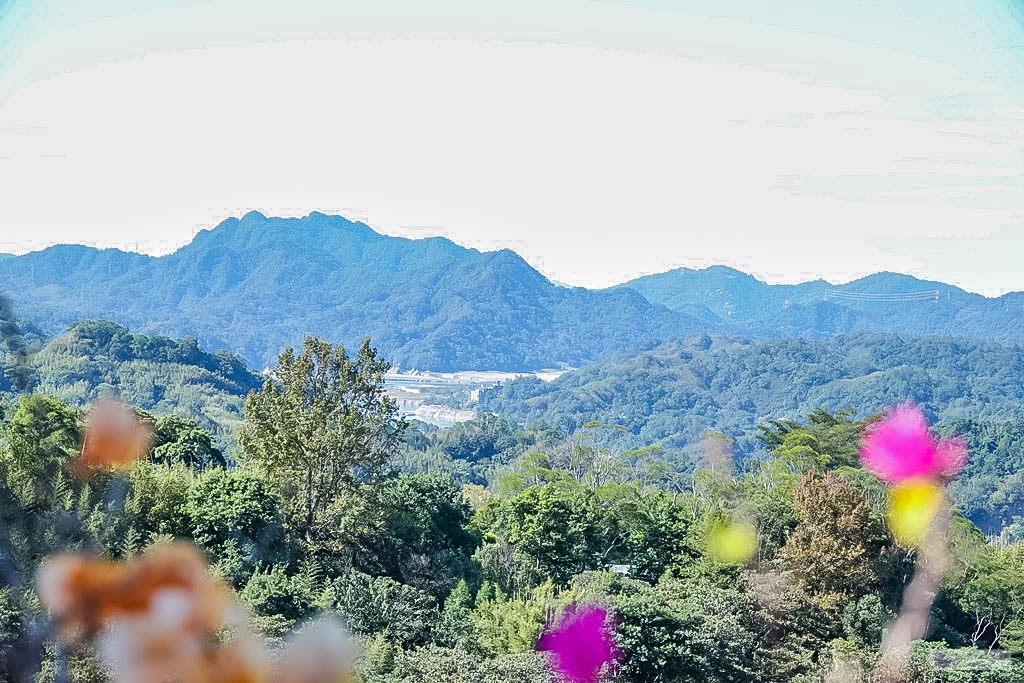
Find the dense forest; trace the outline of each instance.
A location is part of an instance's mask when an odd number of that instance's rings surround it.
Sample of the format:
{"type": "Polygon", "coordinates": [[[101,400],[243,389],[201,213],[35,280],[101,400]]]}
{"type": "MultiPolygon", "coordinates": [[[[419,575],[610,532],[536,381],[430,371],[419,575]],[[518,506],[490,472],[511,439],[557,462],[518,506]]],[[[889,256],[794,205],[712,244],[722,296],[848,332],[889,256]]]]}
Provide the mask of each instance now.
{"type": "Polygon", "coordinates": [[[1024,347],[951,338],[913,337],[873,333],[854,333],[823,340],[784,339],[752,343],[703,335],[660,344],[637,354],[624,354],[612,360],[568,372],[550,383],[531,377],[515,379],[481,395],[481,407],[526,424],[540,419],[572,431],[593,419],[624,426],[620,439],[629,448],[655,444],[679,450],[696,441],[702,432],[714,427],[738,439],[741,451],[754,450],[756,425],[768,419],[797,418],[819,407],[832,411],[851,409],[861,418],[883,406],[903,401],[919,402],[932,420],[975,419],[1001,421],[1024,418],[1024,347]]]}
{"type": "MultiPolygon", "coordinates": [[[[148,556],[176,537],[194,543],[252,616],[253,627],[273,646],[306,621],[323,613],[339,614],[360,642],[356,671],[363,681],[557,681],[549,655],[537,650],[540,634],[572,605],[601,604],[609,610],[621,660],[604,681],[785,681],[858,680],[878,667],[883,638],[914,572],[917,550],[894,537],[885,522],[886,487],[858,464],[858,446],[865,428],[882,418],[812,410],[802,419],[763,422],[758,435],[764,458],[733,463],[728,436],[706,434],[697,466],[682,470],[657,447],[621,450],[600,445],[593,437],[614,425],[591,423],[570,433],[542,424],[525,429],[494,415],[444,431],[403,423],[382,388],[386,365],[367,343],[353,353],[310,338],[299,352],[287,351],[246,403],[236,462],[227,462],[196,422],[134,411],[155,435],[143,458],[126,472],[100,472],[84,480],[76,470],[85,412],[52,395],[22,394],[5,412],[0,429],[0,545],[7,584],[0,592],[0,648],[7,678],[49,681],[68,669],[75,681],[106,681],[109,662],[86,642],[71,649],[56,647],[31,578],[45,557],[59,551],[86,550],[120,562],[148,556]],[[740,521],[753,529],[749,555],[717,550],[717,530],[740,521]]],[[[904,681],[1014,681],[1024,677],[1024,548],[1012,534],[992,543],[972,522],[954,511],[948,535],[950,563],[931,608],[928,635],[910,649],[904,681]]],[[[965,477],[1000,476],[1004,453],[1015,453],[1020,428],[971,421],[946,425],[975,444],[965,477]]]]}
{"type": "Polygon", "coordinates": [[[754,342],[701,334],[572,371],[549,383],[524,377],[483,393],[479,417],[447,429],[402,422],[382,386],[387,364],[365,343],[354,355],[310,337],[300,353],[286,352],[263,378],[229,352],[204,352],[195,339],[136,334],[110,321],[86,321],[49,340],[40,327],[22,323],[0,348],[3,377],[0,426],[0,551],[7,587],[0,591],[0,652],[6,678],[17,680],[108,680],[112,663],[89,644],[60,649],[31,579],[46,556],[75,549],[125,563],[181,538],[195,545],[251,616],[252,626],[273,651],[318,615],[337,614],[358,639],[356,674],[367,683],[445,677],[467,681],[558,681],[550,656],[538,650],[544,630],[574,605],[603,604],[612,616],[621,662],[604,680],[831,681],[844,670],[869,674],[881,665],[883,633],[901,605],[918,553],[895,538],[886,523],[886,488],[858,464],[861,433],[895,402],[922,404],[938,435],[961,435],[971,449],[968,464],[947,489],[955,511],[949,538],[953,561],[932,608],[929,634],[911,649],[912,680],[1016,680],[1024,675],[1024,535],[1024,428],[1019,347],[965,340],[857,333],[831,339],[754,342]],[[108,397],[120,397],[153,435],[143,459],[128,470],[82,478],[76,468],[90,407],[108,397]],[[724,557],[716,549],[717,530],[740,519],[755,531],[751,557],[724,557]]]}
{"type": "MultiPolygon", "coordinates": [[[[951,490],[956,503],[985,533],[1018,535],[1024,508],[1021,390],[1016,378],[1021,359],[1016,347],[948,339],[917,339],[878,334],[855,334],[822,341],[777,341],[752,344],[702,336],[660,345],[638,357],[631,356],[574,371],[551,383],[521,378],[482,395],[485,406],[503,417],[482,413],[476,420],[440,432],[426,424],[413,425],[405,438],[418,447],[399,456],[412,471],[445,470],[461,484],[494,485],[505,467],[529,447],[551,446],[568,432],[592,445],[630,452],[656,445],[679,472],[691,472],[699,455],[700,436],[709,429],[720,429],[736,441],[735,449],[741,458],[761,458],[766,454],[756,426],[768,419],[800,418],[821,406],[832,411],[852,410],[858,418],[904,398],[921,403],[942,429],[963,433],[976,457],[951,490]]],[[[15,379],[21,377],[23,392],[51,395],[81,408],[105,397],[117,397],[150,413],[188,418],[212,435],[214,445],[229,457],[235,452],[245,396],[260,385],[262,378],[246,369],[241,359],[226,352],[206,353],[192,337],[174,340],[156,335],[139,335],[108,321],[85,321],[48,342],[39,327],[20,323],[20,344],[31,351],[21,367],[7,343],[0,344],[0,401],[16,402],[15,379]]]]}

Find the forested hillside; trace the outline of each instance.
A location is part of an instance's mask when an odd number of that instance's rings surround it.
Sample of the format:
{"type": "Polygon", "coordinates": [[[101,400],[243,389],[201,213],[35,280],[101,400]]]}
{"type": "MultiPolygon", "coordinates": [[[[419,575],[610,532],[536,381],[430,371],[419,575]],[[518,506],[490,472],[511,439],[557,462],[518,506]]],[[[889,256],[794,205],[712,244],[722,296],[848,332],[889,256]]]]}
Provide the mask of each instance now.
{"type": "Polygon", "coordinates": [[[986,422],[974,419],[962,419],[940,426],[939,431],[945,434],[958,434],[964,437],[970,446],[971,457],[964,472],[958,480],[951,485],[951,494],[959,509],[987,533],[1012,540],[1024,540],[1024,421],[986,422]]]}
{"type": "Polygon", "coordinates": [[[519,378],[481,394],[482,409],[500,413],[522,423],[544,420],[572,431],[593,419],[624,426],[623,444],[636,447],[654,444],[677,449],[697,441],[703,432],[717,428],[739,439],[741,451],[756,445],[749,438],[758,423],[771,419],[799,417],[818,407],[833,411],[850,408],[859,417],[896,402],[913,401],[920,403],[934,420],[947,421],[955,419],[1006,420],[1024,417],[1024,347],[957,339],[857,333],[821,340],[780,340],[750,343],[719,337],[700,336],[661,344],[635,355],[628,355],[568,372],[550,383],[534,378],[519,378]]]}
{"type": "MultiPolygon", "coordinates": [[[[206,353],[192,336],[177,340],[155,335],[139,335],[108,321],[85,321],[74,325],[63,334],[45,344],[35,335],[22,335],[31,349],[24,371],[28,383],[21,390],[58,397],[74,405],[84,406],[104,397],[116,397],[158,415],[175,414],[192,418],[219,438],[222,446],[230,446],[242,417],[242,403],[247,394],[261,384],[261,378],[247,369],[242,359],[228,352],[206,353]]],[[[0,363],[4,370],[0,390],[11,395],[18,389],[10,382],[18,363],[4,344],[0,349],[0,363]]]]}
{"type": "MultiPolygon", "coordinates": [[[[228,599],[244,606],[251,618],[230,624],[233,641],[182,627],[180,637],[217,653],[253,629],[275,649],[320,615],[340,615],[359,644],[354,670],[365,683],[444,680],[520,683],[564,681],[540,638],[575,605],[602,605],[613,617],[603,625],[620,650],[617,666],[603,669],[601,681],[807,682],[896,671],[898,681],[1017,681],[1024,675],[1024,544],[992,544],[968,521],[953,511],[948,534],[949,567],[930,598],[930,626],[899,660],[886,660],[885,634],[899,611],[921,550],[886,526],[887,487],[858,462],[858,446],[869,423],[819,410],[804,419],[766,424],[758,435],[767,455],[754,466],[739,470],[728,459],[728,439],[711,435],[696,472],[682,473],[653,448],[634,452],[603,449],[579,434],[567,435],[548,428],[522,430],[495,416],[445,432],[408,431],[383,390],[384,364],[368,344],[352,352],[309,339],[301,351],[283,354],[264,385],[247,399],[239,465],[214,457],[195,458],[202,434],[165,418],[154,423],[157,443],[126,471],[98,470],[84,479],[79,463],[84,413],[56,398],[28,394],[0,419],[0,544],[7,585],[0,589],[0,677],[22,680],[41,662],[40,680],[59,680],[61,671],[79,683],[111,681],[112,667],[140,667],[161,657],[164,630],[139,629],[126,641],[108,640],[101,630],[51,629],[48,618],[92,619],[90,611],[70,612],[51,582],[31,583],[44,557],[73,550],[99,555],[101,577],[162,561],[195,573],[195,556],[169,543],[182,538],[202,550],[228,599]],[[485,485],[460,482],[436,457],[467,465],[485,485]],[[723,529],[740,536],[723,549],[723,529]],[[57,638],[72,638],[75,647],[57,647],[57,638]]],[[[1014,449],[1014,431],[963,423],[967,438],[1014,449]]],[[[246,641],[231,666],[247,665],[263,641],[246,641]]],[[[106,599],[103,581],[67,588],[106,599]]],[[[181,598],[194,601],[189,584],[174,586],[181,598]]],[[[171,347],[158,341],[144,346],[173,354],[171,347]]],[[[92,565],[74,565],[84,579],[92,565]]],[[[142,612],[139,624],[158,623],[142,612]]]]}
{"type": "Polygon", "coordinates": [[[229,349],[245,357],[252,367],[263,368],[286,346],[300,344],[305,334],[319,335],[354,346],[370,335],[390,361],[401,367],[440,370],[519,370],[580,364],[651,339],[663,339],[700,330],[699,320],[651,303],[632,290],[602,292],[555,286],[512,251],[478,252],[439,238],[412,240],[380,235],[361,223],[316,213],[302,219],[277,219],[251,213],[198,234],[190,244],[163,258],[65,244],[0,262],[0,289],[11,292],[19,315],[56,330],[85,318],[107,318],[141,332],[181,337],[194,335],[206,349],[229,349]]]}
{"type": "MultiPolygon", "coordinates": [[[[550,383],[530,378],[519,379],[483,393],[481,408],[499,413],[442,431],[414,429],[410,433],[414,450],[401,457],[405,467],[416,472],[443,471],[463,483],[495,485],[510,464],[531,449],[548,448],[571,434],[620,452],[657,445],[680,472],[692,471],[694,447],[706,431],[720,430],[734,438],[740,455],[763,448],[756,427],[773,419],[798,418],[819,407],[834,411],[849,409],[859,417],[903,399],[920,402],[944,430],[962,433],[973,447],[971,464],[952,488],[955,503],[987,533],[1024,538],[1024,394],[1019,378],[1024,364],[1020,348],[950,339],[902,339],[893,335],[855,334],[828,340],[745,343],[723,338],[700,337],[659,345],[637,356],[627,356],[610,363],[582,368],[550,383]],[[540,422],[529,429],[514,426],[540,422]]],[[[13,402],[19,393],[33,392],[57,397],[79,407],[109,396],[118,397],[157,416],[176,415],[197,421],[196,426],[212,434],[217,447],[234,454],[245,396],[260,386],[261,378],[247,369],[241,359],[226,352],[205,353],[192,338],[175,340],[155,335],[139,335],[108,321],[85,321],[45,344],[36,326],[21,323],[21,343],[32,351],[22,369],[5,345],[0,345],[0,390],[13,402]],[[17,373],[28,382],[18,393],[12,383],[17,373]]]]}

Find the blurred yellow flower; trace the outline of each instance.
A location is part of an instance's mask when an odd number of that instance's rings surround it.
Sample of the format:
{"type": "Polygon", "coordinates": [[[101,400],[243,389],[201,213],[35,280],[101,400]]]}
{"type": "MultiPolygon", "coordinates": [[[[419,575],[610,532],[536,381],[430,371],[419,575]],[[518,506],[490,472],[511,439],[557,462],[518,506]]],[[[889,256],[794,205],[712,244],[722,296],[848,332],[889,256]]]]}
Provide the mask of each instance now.
{"type": "Polygon", "coordinates": [[[941,487],[930,479],[911,479],[894,488],[890,497],[886,516],[889,528],[899,543],[907,547],[918,546],[926,536],[943,502],[943,493],[941,487]]]}
{"type": "Polygon", "coordinates": [[[757,536],[755,529],[748,523],[718,523],[710,531],[708,537],[708,554],[717,561],[724,564],[744,564],[752,558],[756,550],[757,536]]]}

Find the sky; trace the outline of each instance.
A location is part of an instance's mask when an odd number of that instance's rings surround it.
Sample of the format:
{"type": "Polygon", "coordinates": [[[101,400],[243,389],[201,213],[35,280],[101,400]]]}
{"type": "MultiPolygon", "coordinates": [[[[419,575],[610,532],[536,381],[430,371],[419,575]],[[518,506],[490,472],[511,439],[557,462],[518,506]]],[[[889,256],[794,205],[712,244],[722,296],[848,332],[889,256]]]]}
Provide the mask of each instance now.
{"type": "Polygon", "coordinates": [[[677,266],[731,265],[774,283],[824,278],[837,283],[882,270],[913,273],[991,296],[1024,288],[1024,3],[1020,0],[634,0],[378,0],[356,3],[343,0],[0,0],[0,252],[21,253],[66,241],[163,255],[225,218],[256,209],[268,215],[299,216],[317,210],[363,220],[382,233],[412,237],[440,235],[478,249],[513,248],[550,279],[597,288],[677,266]]]}

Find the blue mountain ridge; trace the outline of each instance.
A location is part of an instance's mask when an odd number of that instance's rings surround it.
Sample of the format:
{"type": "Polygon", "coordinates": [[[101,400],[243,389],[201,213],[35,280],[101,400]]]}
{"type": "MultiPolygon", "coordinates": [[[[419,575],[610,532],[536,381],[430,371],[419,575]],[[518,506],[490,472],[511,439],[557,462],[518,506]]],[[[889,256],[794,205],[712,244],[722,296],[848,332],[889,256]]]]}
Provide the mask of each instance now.
{"type": "Polygon", "coordinates": [[[707,323],[729,333],[759,338],[820,338],[856,331],[886,332],[904,334],[958,336],[997,341],[1018,341],[1024,336],[1024,294],[1015,291],[993,299],[969,292],[955,286],[892,272],[880,272],[840,285],[818,280],[792,285],[770,285],[738,270],[722,265],[698,270],[683,268],[635,279],[611,289],[634,289],[651,301],[675,310],[699,316],[707,310],[716,316],[707,323]]]}
{"type": "Polygon", "coordinates": [[[694,332],[702,327],[701,320],[651,303],[633,290],[602,292],[556,286],[510,250],[483,252],[459,246],[444,238],[410,239],[380,235],[364,224],[315,212],[303,218],[271,218],[252,212],[199,233],[189,244],[166,256],[158,257],[65,244],[0,262],[0,288],[12,292],[20,316],[57,330],[89,317],[109,319],[143,333],[196,337],[206,349],[231,349],[257,368],[270,364],[284,346],[301,344],[303,334],[314,334],[353,346],[368,335],[384,356],[401,367],[438,370],[475,369],[521,370],[582,364],[644,341],[694,332]]]}
{"type": "Polygon", "coordinates": [[[196,337],[206,349],[238,352],[253,368],[269,365],[283,347],[300,345],[304,334],[318,335],[352,346],[368,335],[384,356],[400,367],[439,370],[527,370],[580,365],[656,342],[700,332],[724,334],[750,339],[821,338],[857,331],[972,337],[996,342],[1024,339],[1024,293],[1014,293],[991,299],[948,285],[894,273],[879,273],[839,286],[820,280],[794,285],[771,285],[726,266],[668,271],[599,291],[552,283],[512,250],[481,252],[440,237],[413,239],[381,235],[365,224],[316,212],[302,218],[270,218],[254,211],[202,231],[174,253],[161,257],[76,245],[61,245],[0,260],[0,289],[12,293],[19,317],[32,320],[55,334],[82,319],[107,318],[141,333],[196,337]]]}

